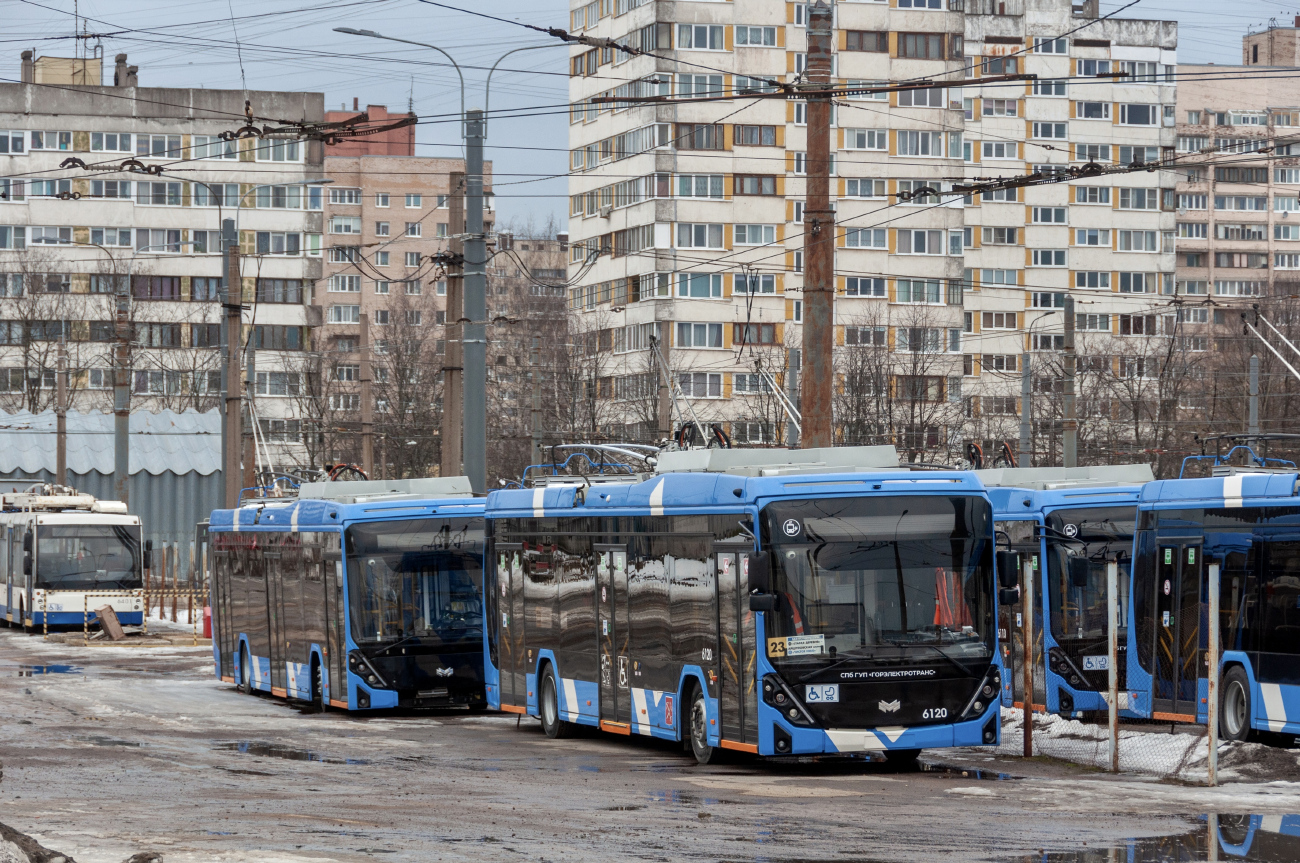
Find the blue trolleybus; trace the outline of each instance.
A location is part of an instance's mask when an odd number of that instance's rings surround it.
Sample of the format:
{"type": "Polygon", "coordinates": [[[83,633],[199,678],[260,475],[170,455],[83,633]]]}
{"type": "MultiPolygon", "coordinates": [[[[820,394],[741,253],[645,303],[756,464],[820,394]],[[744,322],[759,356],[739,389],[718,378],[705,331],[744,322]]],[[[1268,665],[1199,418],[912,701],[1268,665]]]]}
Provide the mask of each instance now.
{"type": "Polygon", "coordinates": [[[1219,726],[1222,738],[1241,741],[1255,732],[1300,734],[1300,474],[1222,466],[1209,478],[1156,481],[1145,486],[1141,493],[1128,638],[1129,662],[1127,680],[1131,706],[1142,716],[1177,721],[1207,722],[1208,564],[1220,565],[1221,684],[1219,726]]]}
{"type": "MultiPolygon", "coordinates": [[[[1138,496],[1143,484],[1154,479],[1150,466],[1139,464],[1072,468],[1014,468],[977,471],[993,504],[997,544],[1030,562],[1035,578],[1034,702],[1050,712],[1071,716],[1107,709],[1104,695],[1108,687],[1107,563],[1118,562],[1120,619],[1127,620],[1129,574],[1138,496]]],[[[1000,607],[999,632],[1002,657],[1007,674],[1003,684],[1003,702],[1007,707],[1023,703],[1023,641],[1020,617],[1025,609],[1007,604],[1000,607]]],[[[1121,708],[1127,708],[1124,690],[1127,631],[1121,627],[1118,671],[1121,708]]]]}
{"type": "Polygon", "coordinates": [[[705,763],[721,748],[769,756],[821,753],[880,753],[890,760],[909,761],[923,748],[994,744],[1000,732],[992,510],[980,481],[970,473],[901,471],[893,447],[810,450],[710,450],[664,453],[651,472],[619,478],[553,477],[530,488],[491,492],[485,512],[489,545],[485,584],[487,687],[490,706],[539,718],[548,736],[561,737],[576,725],[679,741],[705,763]]]}
{"type": "Polygon", "coordinates": [[[238,510],[214,510],[208,526],[214,658],[217,676],[242,688],[349,710],[403,707],[484,707],[482,648],[482,603],[483,502],[472,498],[465,477],[411,480],[303,483],[296,499],[266,498],[245,502],[238,510]]]}
{"type": "Polygon", "coordinates": [[[0,495],[0,618],[12,625],[27,627],[73,626],[80,629],[86,621],[96,622],[95,610],[110,605],[120,623],[137,626],[143,622],[143,571],[148,553],[141,548],[141,523],[138,516],[127,514],[127,507],[119,501],[103,501],[66,487],[38,484],[23,492],[0,495]]]}

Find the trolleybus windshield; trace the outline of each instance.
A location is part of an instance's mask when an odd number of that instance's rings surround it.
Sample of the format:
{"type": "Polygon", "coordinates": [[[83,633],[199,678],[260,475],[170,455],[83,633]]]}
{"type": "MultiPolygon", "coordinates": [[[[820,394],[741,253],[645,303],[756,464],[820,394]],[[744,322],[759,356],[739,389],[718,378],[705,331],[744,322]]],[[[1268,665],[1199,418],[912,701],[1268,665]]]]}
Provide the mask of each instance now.
{"type": "Polygon", "coordinates": [[[905,497],[834,499],[774,504],[766,509],[766,532],[774,549],[773,589],[782,599],[767,634],[784,640],[785,652],[768,650],[773,660],[818,666],[833,661],[957,663],[965,673],[980,673],[993,656],[993,590],[991,510],[987,502],[975,497],[911,496],[905,497]]]}
{"type": "MultiPolygon", "coordinates": [[[[1106,585],[1108,561],[1119,558],[1119,586],[1120,621],[1126,621],[1129,590],[1129,573],[1136,515],[1136,506],[1051,511],[1046,518],[1048,546],[1047,558],[1050,613],[1053,633],[1058,639],[1093,640],[1106,638],[1106,585]],[[1078,561],[1071,570],[1071,561],[1078,561]],[[1086,560],[1086,578],[1083,564],[1086,560]]],[[[1127,629],[1121,625],[1120,633],[1127,629]]]]}
{"type": "Polygon", "coordinates": [[[483,531],[480,520],[426,519],[358,524],[347,529],[349,607],[352,639],[359,645],[391,645],[396,641],[437,646],[478,643],[482,639],[481,570],[483,531]]]}
{"type": "Polygon", "coordinates": [[[140,529],[138,525],[104,525],[69,524],[65,525],[37,525],[37,586],[45,589],[64,590],[103,589],[133,589],[141,587],[140,529]]]}

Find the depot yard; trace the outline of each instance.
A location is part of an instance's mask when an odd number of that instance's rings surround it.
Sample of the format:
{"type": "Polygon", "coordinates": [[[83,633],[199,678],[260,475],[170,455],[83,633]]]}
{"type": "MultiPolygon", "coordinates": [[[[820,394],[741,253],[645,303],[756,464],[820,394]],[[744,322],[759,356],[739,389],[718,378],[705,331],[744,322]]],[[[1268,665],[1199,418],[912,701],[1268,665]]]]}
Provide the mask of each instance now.
{"type": "Polygon", "coordinates": [[[1206,812],[1282,814],[1300,811],[1300,785],[1282,781],[1199,789],[1132,776],[1110,777],[1057,762],[994,756],[984,750],[955,750],[923,755],[924,771],[902,773],[864,762],[775,763],[740,760],[701,767],[671,744],[597,735],[547,740],[535,719],[493,714],[320,714],[271,698],[245,695],[213,678],[210,647],[162,646],[126,647],[56,643],[0,629],[0,757],[3,824],[80,863],[114,863],[153,852],[167,861],[468,860],[512,858],[546,860],[1011,860],[1043,850],[1065,852],[1118,846],[1133,837],[1195,836],[1206,812]]]}

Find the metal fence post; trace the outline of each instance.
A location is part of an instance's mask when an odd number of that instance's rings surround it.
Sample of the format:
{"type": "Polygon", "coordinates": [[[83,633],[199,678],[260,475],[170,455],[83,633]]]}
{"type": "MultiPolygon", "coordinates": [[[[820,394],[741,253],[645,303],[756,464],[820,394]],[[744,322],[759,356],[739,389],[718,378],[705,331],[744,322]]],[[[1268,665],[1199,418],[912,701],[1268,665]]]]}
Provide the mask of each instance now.
{"type": "Polygon", "coordinates": [[[1118,641],[1119,619],[1118,584],[1118,562],[1112,559],[1107,564],[1107,609],[1108,631],[1108,711],[1111,772],[1119,773],[1119,697],[1118,674],[1118,641]]]}
{"type": "Polygon", "coordinates": [[[1207,567],[1209,599],[1209,625],[1207,715],[1208,740],[1207,777],[1208,785],[1217,786],[1218,739],[1219,735],[1218,721],[1219,709],[1218,709],[1220,665],[1220,564],[1212,561],[1207,567]]]}
{"type": "Polygon", "coordinates": [[[1035,593],[1034,588],[1034,572],[1033,565],[1034,555],[1027,555],[1023,566],[1025,591],[1023,599],[1023,623],[1022,630],[1023,650],[1023,705],[1024,709],[1023,728],[1023,755],[1030,758],[1033,754],[1032,734],[1033,702],[1033,665],[1035,593]]]}
{"type": "Polygon", "coordinates": [[[83,594],[83,646],[88,646],[89,637],[88,634],[88,595],[83,594]]]}

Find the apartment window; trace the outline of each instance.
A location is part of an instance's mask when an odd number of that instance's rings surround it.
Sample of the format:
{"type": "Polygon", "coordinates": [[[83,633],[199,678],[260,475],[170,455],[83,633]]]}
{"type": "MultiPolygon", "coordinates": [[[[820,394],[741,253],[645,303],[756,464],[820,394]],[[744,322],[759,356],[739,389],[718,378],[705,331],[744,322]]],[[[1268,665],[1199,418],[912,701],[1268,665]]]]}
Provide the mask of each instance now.
{"type": "Polygon", "coordinates": [[[846,180],[846,197],[871,199],[873,198],[882,199],[886,197],[886,181],[882,179],[862,179],[854,178],[846,180]]]}
{"type": "Polygon", "coordinates": [[[1154,231],[1126,230],[1118,230],[1117,247],[1119,251],[1154,252],[1159,251],[1158,240],[1158,233],[1154,231]]]}
{"type": "Polygon", "coordinates": [[[868,31],[848,30],[846,34],[846,51],[888,53],[888,33],[883,31],[868,31]]]}
{"type": "MultiPolygon", "coordinates": [[[[864,248],[887,249],[887,229],[850,228],[845,230],[845,245],[850,248],[864,248]]],[[[919,240],[914,236],[908,240],[909,248],[915,248],[918,241],[922,249],[926,249],[931,242],[940,243],[941,239],[929,235],[942,234],[937,231],[910,231],[907,233],[927,234],[919,240]]],[[[919,251],[910,253],[920,254],[941,254],[941,251],[919,251]]],[[[900,239],[900,246],[905,241],[900,239]]],[[[899,252],[903,254],[910,252],[899,252]]]]}
{"type": "Polygon", "coordinates": [[[1062,267],[1066,266],[1066,249],[1034,249],[1032,252],[1032,265],[1036,267],[1062,267]]]}
{"type": "Polygon", "coordinates": [[[676,347],[691,348],[719,348],[723,347],[722,338],[722,323],[696,323],[678,322],[676,326],[676,347]]]}
{"type": "Polygon", "coordinates": [[[899,130],[896,134],[897,140],[897,153],[901,156],[924,156],[943,157],[943,132],[927,132],[899,130]]]}
{"type": "Polygon", "coordinates": [[[771,47],[776,45],[776,28],[767,26],[736,26],[734,32],[735,46],[754,46],[771,47]]]}
{"type": "MultiPolygon", "coordinates": [[[[297,279],[265,278],[258,278],[256,284],[256,297],[258,302],[263,303],[288,304],[300,304],[303,300],[302,281],[297,279]]],[[[192,282],[192,293],[194,288],[194,282],[199,281],[195,278],[192,282]]],[[[209,282],[216,283],[217,279],[210,279],[209,282]]]]}
{"type": "Polygon", "coordinates": [[[942,302],[941,285],[940,280],[904,279],[897,279],[896,284],[896,299],[897,303],[922,304],[938,304],[942,302]]]}
{"type": "Polygon", "coordinates": [[[1119,277],[1119,293],[1156,293],[1156,274],[1150,273],[1120,272],[1119,277]]]}
{"type": "Polygon", "coordinates": [[[1159,162],[1161,160],[1159,147],[1153,146],[1120,146],[1119,151],[1119,162],[1126,165],[1130,165],[1135,163],[1144,164],[1159,162]]]}
{"type": "Polygon", "coordinates": [[[1119,209],[1154,210],[1158,209],[1158,203],[1159,190],[1155,189],[1129,188],[1119,188],[1119,209]]]}
{"type": "MultiPolygon", "coordinates": [[[[1208,238],[1207,223],[1191,223],[1179,222],[1177,225],[1177,236],[1181,238],[1204,239],[1208,238]]],[[[1231,227],[1226,225],[1219,225],[1220,228],[1226,228],[1231,227]]]]}
{"type": "Polygon", "coordinates": [[[157,323],[137,323],[135,326],[136,342],[145,347],[170,348],[178,348],[183,347],[181,340],[181,324],[157,323]]]}
{"type": "Polygon", "coordinates": [[[1274,225],[1274,239],[1281,240],[1300,240],[1300,225],[1296,224],[1274,225]]]}
{"type": "Polygon", "coordinates": [[[891,82],[883,81],[849,80],[846,85],[848,91],[847,98],[851,100],[888,101],[889,97],[887,90],[879,89],[891,86],[891,82]]]}
{"type": "Polygon", "coordinates": [[[419,268],[421,256],[419,252],[408,252],[405,253],[405,266],[408,268],[419,268]]]}
{"type": "Polygon", "coordinates": [[[690,198],[706,198],[721,199],[724,195],[724,178],[722,174],[709,175],[705,174],[695,175],[686,174],[677,176],[677,193],[679,197],[690,198]]]}
{"type": "Polygon", "coordinates": [[[901,229],[897,231],[898,241],[897,254],[932,255],[940,255],[945,254],[943,231],[908,229],[901,229]]]}
{"type": "Polygon", "coordinates": [[[1111,187],[1089,186],[1075,186],[1075,203],[1082,204],[1100,204],[1109,205],[1111,201],[1111,187]]]}
{"type": "Polygon", "coordinates": [[[1214,293],[1218,296],[1240,296],[1244,297],[1259,296],[1262,283],[1258,281],[1216,280],[1214,284],[1214,293]]]}
{"type": "Polygon", "coordinates": [[[330,204],[358,205],[362,203],[362,190],[358,188],[331,188],[329,192],[330,204]]]}
{"type": "MultiPolygon", "coordinates": [[[[182,154],[181,135],[152,135],[138,134],[136,138],[136,156],[180,158],[182,154]]],[[[71,133],[44,133],[47,143],[52,143],[51,135],[68,135],[67,146],[48,146],[44,149],[71,149],[71,133]]],[[[38,132],[32,132],[32,149],[38,149],[37,140],[42,133],[38,132]]]]}
{"type": "Polygon", "coordinates": [[[437,223],[435,231],[435,236],[438,238],[448,238],[448,223],[437,223]]]}
{"type": "Polygon", "coordinates": [[[294,372],[257,372],[256,377],[256,395],[263,396],[281,397],[286,396],[298,396],[301,392],[301,374],[294,372]]]}
{"type": "Polygon", "coordinates": [[[990,142],[986,141],[982,143],[982,159],[1018,159],[1018,145],[1015,141],[1009,142],[990,142]]]}
{"type": "Polygon", "coordinates": [[[389,310],[383,309],[378,309],[373,312],[374,316],[374,321],[376,325],[383,326],[389,325],[390,321],[390,315],[389,310]]]}
{"type": "Polygon", "coordinates": [[[724,126],[712,124],[678,124],[676,141],[678,149],[689,150],[720,150],[724,148],[724,126]]]}
{"type": "Polygon", "coordinates": [[[286,255],[295,256],[301,254],[301,234],[290,232],[271,232],[259,231],[255,236],[257,255],[286,255]]]}
{"type": "Polygon", "coordinates": [[[887,131],[883,129],[844,129],[845,149],[874,150],[883,151],[887,149],[887,131]]]}
{"type": "MultiPolygon", "coordinates": [[[[1267,211],[1267,198],[1262,196],[1245,196],[1215,195],[1215,210],[1250,211],[1267,211]]],[[[1282,211],[1288,209],[1286,205],[1276,206],[1277,211],[1282,211]]],[[[1285,201],[1279,197],[1278,201],[1285,201]]]]}
{"type": "Polygon", "coordinates": [[[681,297],[704,298],[720,298],[722,294],[722,274],[694,273],[678,273],[677,278],[678,287],[677,296],[681,297]]]}
{"type": "Polygon", "coordinates": [[[1032,136],[1035,138],[1058,139],[1064,140],[1067,136],[1067,123],[1060,123],[1034,122],[1032,126],[1032,136]]]}
{"type": "Polygon", "coordinates": [[[723,248],[723,224],[702,224],[680,223],[677,226],[677,247],[682,248],[695,248],[718,249],[723,248]]]}
{"type": "MultiPolygon", "coordinates": [[[[678,24],[678,49],[721,51],[725,49],[723,34],[725,27],[716,25],[702,25],[678,24]]],[[[773,45],[775,38],[774,27],[773,32],[773,45]]]]}
{"type": "Polygon", "coordinates": [[[761,225],[757,224],[747,225],[736,224],[734,228],[734,245],[761,245],[774,243],[776,230],[775,225],[761,225]]]}
{"type": "Polygon", "coordinates": [[[850,346],[869,347],[885,347],[887,343],[887,328],[872,326],[845,326],[845,344],[850,346]]]}
{"type": "Polygon", "coordinates": [[[408,295],[422,295],[422,283],[417,280],[408,280],[403,283],[405,287],[405,293],[408,295]]]}
{"type": "Polygon", "coordinates": [[[1126,125],[1158,125],[1160,121],[1160,106],[1147,104],[1119,104],[1119,123],[1126,125]]]}
{"type": "Polygon", "coordinates": [[[1019,115],[1018,108],[1018,101],[1014,99],[999,99],[983,98],[982,115],[988,117],[1015,117],[1019,115]]]}
{"type": "Polygon", "coordinates": [[[90,228],[90,239],[93,244],[109,247],[124,247],[129,248],[131,244],[131,230],[127,228],[97,228],[90,228]]]}
{"type": "Polygon", "coordinates": [[[334,216],[330,218],[329,231],[332,234],[361,234],[361,217],[357,216],[334,216]]]}
{"type": "Polygon", "coordinates": [[[390,252],[386,251],[379,251],[375,253],[375,262],[376,266],[385,267],[390,265],[390,252]]]}
{"type": "Polygon", "coordinates": [[[1062,207],[1032,207],[1032,222],[1036,224],[1066,224],[1066,208],[1062,207]]]}
{"type": "Polygon", "coordinates": [[[734,127],[735,133],[735,139],[734,144],[738,146],[776,146],[776,127],[768,125],[737,125],[734,127]]]}
{"type": "Polygon", "coordinates": [[[1019,229],[1009,227],[982,227],[982,245],[1017,245],[1019,229]]]}
{"type": "Polygon", "coordinates": [[[777,343],[776,326],[770,323],[760,324],[739,324],[733,324],[733,344],[737,346],[746,345],[773,345],[777,343]]]}
{"type": "Polygon", "coordinates": [[[1185,210],[1207,210],[1207,195],[1203,194],[1192,194],[1180,193],[1178,196],[1178,208],[1185,210]]]}
{"type": "MultiPolygon", "coordinates": [[[[97,198],[120,199],[128,199],[132,197],[131,190],[131,182],[122,180],[94,180],[91,184],[92,196],[97,198]]],[[[195,184],[195,191],[204,187],[195,184]]],[[[22,197],[20,191],[17,197],[22,197]]]]}
{"type": "Polygon", "coordinates": [[[407,193],[405,196],[405,207],[409,209],[422,209],[422,195],[415,193],[407,193]]]}
{"type": "Polygon", "coordinates": [[[1057,292],[1033,292],[1031,295],[1031,307],[1036,308],[1053,309],[1065,307],[1065,294],[1057,292]]]}
{"type": "Polygon", "coordinates": [[[943,34],[927,33],[898,33],[897,40],[899,57],[922,59],[944,59],[943,34]]]}
{"type": "Polygon", "coordinates": [[[1019,275],[1018,271],[1011,269],[980,269],[980,285],[1010,285],[1014,286],[1019,284],[1019,275]]]}
{"type": "Polygon", "coordinates": [[[860,297],[875,297],[882,298],[887,296],[885,278],[849,277],[846,280],[846,295],[860,297]]]}
{"type": "Polygon", "coordinates": [[[734,194],[738,196],[753,195],[776,195],[776,177],[769,175],[734,175],[734,194]]]}
{"type": "Polygon", "coordinates": [[[422,223],[418,222],[405,222],[405,236],[409,238],[418,238],[422,236],[422,223]]]}
{"type": "Polygon", "coordinates": [[[926,107],[941,108],[945,107],[944,91],[942,87],[899,91],[898,96],[898,107],[926,107]]]}
{"type": "Polygon", "coordinates": [[[296,140],[261,140],[255,146],[256,157],[258,161],[287,162],[297,162],[302,160],[302,148],[300,142],[296,140]]]}
{"type": "Polygon", "coordinates": [[[698,373],[683,373],[678,376],[679,385],[683,395],[689,398],[722,398],[722,373],[698,373]]]}
{"type": "Polygon", "coordinates": [[[170,276],[147,276],[137,275],[132,277],[132,296],[139,300],[181,300],[181,282],[180,277],[170,276]]]}
{"type": "MultiPolygon", "coordinates": [[[[193,182],[192,187],[192,199],[194,206],[222,206],[233,207],[238,206],[241,200],[240,187],[238,183],[205,183],[193,182]]],[[[127,184],[119,182],[119,197],[129,197],[129,192],[124,191],[121,187],[127,184]]]]}
{"type": "Polygon", "coordinates": [[[982,74],[986,76],[1007,75],[1018,74],[1018,57],[988,57],[983,60],[982,67],[982,74]]]}
{"type": "Polygon", "coordinates": [[[390,207],[390,193],[376,193],[375,198],[375,206],[378,208],[386,208],[390,207]]]}
{"type": "Polygon", "coordinates": [[[361,289],[361,275],[337,274],[329,277],[328,286],[328,292],[359,292],[361,289]]]}
{"type": "Polygon", "coordinates": [[[418,310],[407,310],[405,313],[405,321],[408,326],[422,326],[422,311],[418,310]]]}
{"type": "Polygon", "coordinates": [[[753,274],[749,275],[734,274],[733,293],[738,294],[775,294],[775,276],[771,274],[753,274]]]}
{"type": "Polygon", "coordinates": [[[1228,268],[1251,268],[1266,269],[1268,265],[1268,254],[1261,253],[1215,252],[1215,267],[1228,268]]]}
{"type": "Polygon", "coordinates": [[[1109,290],[1111,286],[1111,276],[1110,272],[1104,271],[1080,271],[1075,273],[1075,286],[1079,288],[1102,289],[1109,290]]]}
{"type": "Polygon", "coordinates": [[[1013,312],[983,312],[981,315],[981,326],[983,330],[995,330],[1000,329],[1009,330],[1013,330],[1017,329],[1017,313],[1013,312]]]}
{"type": "Polygon", "coordinates": [[[375,283],[375,294],[389,294],[390,290],[391,282],[386,280],[377,280],[375,283]]]}
{"type": "Polygon", "coordinates": [[[182,184],[178,182],[136,182],[137,191],[136,200],[137,205],[172,206],[182,206],[182,184]]]}
{"type": "Polygon", "coordinates": [[[26,228],[23,226],[18,226],[0,225],[0,249],[12,250],[20,250],[26,248],[26,228]]]}
{"type": "Polygon", "coordinates": [[[936,328],[906,327],[899,327],[896,331],[896,350],[900,352],[925,353],[940,353],[944,350],[943,330],[936,328]]]}
{"type": "Polygon", "coordinates": [[[1033,94],[1037,96],[1042,96],[1063,97],[1067,95],[1066,82],[1061,80],[1042,79],[1033,81],[1033,94]]]}
{"type": "Polygon", "coordinates": [[[981,201],[985,203],[992,202],[1015,202],[1019,200],[1019,190],[1015,188],[999,189],[988,192],[981,193],[981,201]]]}
{"type": "MultiPolygon", "coordinates": [[[[793,173],[797,175],[805,175],[807,172],[807,156],[806,152],[793,152],[793,173]]],[[[836,176],[836,155],[832,153],[829,160],[829,167],[828,171],[831,176],[836,176]]]]}
{"type": "Polygon", "coordinates": [[[1082,246],[1110,246],[1110,233],[1109,229],[1076,229],[1075,234],[1075,244],[1082,246]]]}
{"type": "Polygon", "coordinates": [[[1183,281],[1178,283],[1178,292],[1182,294],[1201,295],[1205,295],[1208,293],[1207,288],[1207,282],[1203,281],[1183,281]]]}

